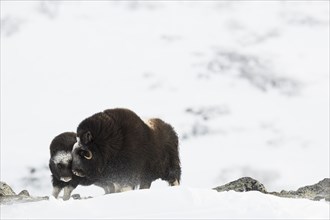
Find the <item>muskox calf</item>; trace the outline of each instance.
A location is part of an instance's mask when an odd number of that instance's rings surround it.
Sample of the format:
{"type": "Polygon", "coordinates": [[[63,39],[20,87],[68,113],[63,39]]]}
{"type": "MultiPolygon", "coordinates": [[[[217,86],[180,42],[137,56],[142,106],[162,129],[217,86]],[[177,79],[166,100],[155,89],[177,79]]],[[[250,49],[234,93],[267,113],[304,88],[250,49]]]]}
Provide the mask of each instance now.
{"type": "Polygon", "coordinates": [[[146,122],[142,121],[135,113],[127,109],[109,109],[94,115],[82,121],[77,128],[77,141],[72,152],[73,158],[73,163],[72,168],[75,175],[86,178],[92,182],[101,183],[108,186],[108,193],[130,190],[138,187],[142,189],[150,188],[152,182],[159,178],[168,182],[172,186],[180,184],[181,171],[178,147],[178,137],[172,126],[159,119],[151,119],[146,122]]]}
{"type": "Polygon", "coordinates": [[[52,174],[52,178],[53,192],[52,194],[56,199],[63,188],[64,188],[63,200],[68,200],[70,197],[72,192],[79,184],[84,185],[90,185],[91,183],[89,180],[73,175],[72,170],[72,152],[73,146],[76,142],[76,133],[72,132],[64,132],[57,136],[53,139],[50,145],[50,154],[49,167],[52,174]]]}

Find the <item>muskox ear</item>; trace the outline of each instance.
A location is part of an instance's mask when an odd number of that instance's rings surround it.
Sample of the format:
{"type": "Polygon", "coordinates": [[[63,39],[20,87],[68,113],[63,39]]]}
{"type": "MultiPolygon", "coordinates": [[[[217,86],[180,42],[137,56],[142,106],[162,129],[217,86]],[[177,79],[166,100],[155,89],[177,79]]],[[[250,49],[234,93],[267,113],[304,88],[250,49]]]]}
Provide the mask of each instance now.
{"type": "Polygon", "coordinates": [[[85,139],[87,143],[91,142],[93,138],[91,132],[89,131],[88,130],[85,134],[85,139]]]}

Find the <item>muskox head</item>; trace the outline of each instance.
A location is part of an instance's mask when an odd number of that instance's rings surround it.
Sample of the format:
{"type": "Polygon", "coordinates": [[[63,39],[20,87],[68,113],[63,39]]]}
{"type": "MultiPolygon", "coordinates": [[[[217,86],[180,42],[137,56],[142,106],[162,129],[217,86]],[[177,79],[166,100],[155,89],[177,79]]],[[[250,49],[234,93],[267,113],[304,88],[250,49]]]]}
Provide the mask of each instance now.
{"type": "Polygon", "coordinates": [[[107,163],[113,155],[114,155],[120,144],[121,137],[115,123],[112,118],[111,118],[104,113],[98,113],[82,121],[79,125],[77,129],[77,142],[74,146],[72,153],[73,158],[72,171],[76,176],[85,177],[89,179],[96,179],[100,177],[107,163]]]}
{"type": "Polygon", "coordinates": [[[49,162],[49,167],[52,173],[52,174],[55,178],[64,182],[69,182],[72,178],[72,158],[71,151],[58,151],[58,153],[57,151],[53,157],[52,156],[49,162]]]}
{"type": "Polygon", "coordinates": [[[89,179],[97,179],[103,171],[105,165],[104,162],[104,156],[98,147],[93,140],[92,135],[90,131],[86,131],[86,132],[80,135],[82,136],[77,138],[77,142],[74,146],[72,151],[73,161],[72,171],[74,175],[81,177],[85,177],[89,179]]]}
{"type": "Polygon", "coordinates": [[[52,173],[53,177],[64,182],[69,182],[72,178],[72,156],[71,152],[74,144],[76,141],[76,134],[72,132],[65,132],[55,137],[51,143],[50,148],[50,154],[49,167],[52,173]]]}

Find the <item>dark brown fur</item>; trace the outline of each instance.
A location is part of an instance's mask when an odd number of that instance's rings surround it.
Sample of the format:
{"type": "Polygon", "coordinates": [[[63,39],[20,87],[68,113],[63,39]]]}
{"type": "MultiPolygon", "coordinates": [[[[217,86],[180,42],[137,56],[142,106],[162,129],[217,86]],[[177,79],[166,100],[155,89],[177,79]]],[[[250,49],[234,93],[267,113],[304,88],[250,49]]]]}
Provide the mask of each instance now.
{"type": "Polygon", "coordinates": [[[149,120],[149,126],[144,122],[133,112],[127,109],[110,109],[94,115],[82,121],[77,129],[77,135],[80,139],[79,146],[74,148],[73,153],[73,172],[95,182],[104,182],[112,188],[111,192],[117,191],[112,186],[129,187],[136,188],[139,184],[141,189],[150,187],[151,182],[159,178],[169,182],[170,186],[180,183],[181,171],[178,147],[178,138],[172,126],[159,119],[153,119],[149,120]],[[91,151],[93,155],[92,159],[88,160],[84,156],[87,150],[91,151]]]}
{"type": "Polygon", "coordinates": [[[73,146],[76,142],[76,133],[72,132],[65,132],[56,136],[52,141],[50,145],[50,154],[49,167],[52,174],[53,195],[56,199],[63,188],[64,188],[64,192],[63,199],[67,200],[71,197],[71,192],[79,185],[88,185],[93,184],[85,178],[80,177],[73,175],[72,170],[72,158],[66,162],[62,161],[57,162],[54,160],[56,156],[59,152],[69,155],[73,154],[72,153],[73,146]],[[66,182],[61,180],[63,177],[71,179],[66,182]]]}

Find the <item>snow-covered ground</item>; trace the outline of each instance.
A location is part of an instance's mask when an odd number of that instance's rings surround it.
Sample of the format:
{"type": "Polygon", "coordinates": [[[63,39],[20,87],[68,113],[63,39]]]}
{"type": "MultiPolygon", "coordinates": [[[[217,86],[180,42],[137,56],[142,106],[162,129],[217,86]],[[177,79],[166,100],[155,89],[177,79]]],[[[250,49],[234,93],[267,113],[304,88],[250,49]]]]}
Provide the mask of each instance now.
{"type": "Polygon", "coordinates": [[[325,211],[329,208],[329,204],[325,202],[317,202],[301,199],[285,199],[272,196],[268,196],[258,192],[249,192],[245,193],[229,192],[219,193],[213,190],[184,187],[175,187],[171,188],[143,190],[95,197],[95,198],[87,200],[70,200],[66,202],[56,200],[25,204],[21,204],[2,207],[2,216],[6,219],[10,218],[33,219],[45,219],[49,218],[54,219],[64,218],[85,219],[105,218],[144,219],[170,218],[179,219],[242,219],[246,218],[261,219],[303,219],[307,218],[316,219],[324,219],[328,216],[325,211]]]}
{"type": "Polygon", "coordinates": [[[168,188],[164,182],[156,181],[149,190],[138,191],[102,196],[103,192],[99,187],[78,187],[74,192],[85,196],[92,195],[97,198],[81,201],[50,201],[1,207],[1,218],[93,218],[130,217],[171,218],[329,218],[329,203],[304,200],[283,199],[255,192],[239,194],[234,192],[218,193],[209,189],[244,176],[250,176],[262,182],[268,191],[295,190],[301,186],[313,184],[329,175],[329,1],[323,1],[217,1],[178,2],[174,1],[100,1],[96,2],[80,1],[1,1],[1,180],[11,185],[16,192],[26,188],[32,195],[49,195],[51,191],[50,174],[48,169],[49,145],[53,137],[64,131],[74,131],[81,120],[106,108],[123,107],[132,109],[143,118],[160,117],[174,126],[180,137],[180,152],[182,163],[182,187],[168,188]]]}

